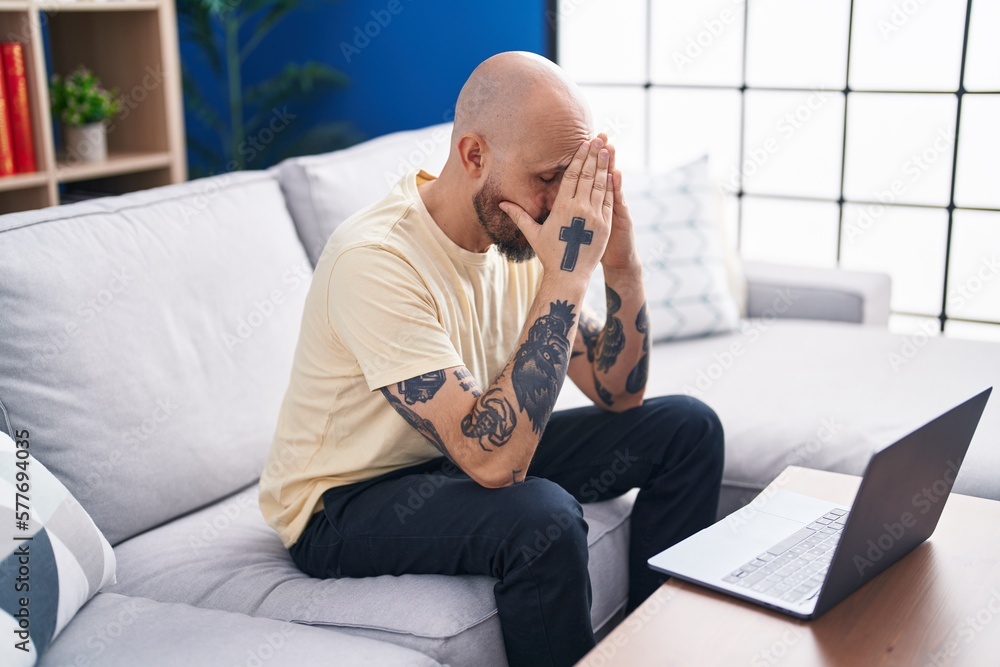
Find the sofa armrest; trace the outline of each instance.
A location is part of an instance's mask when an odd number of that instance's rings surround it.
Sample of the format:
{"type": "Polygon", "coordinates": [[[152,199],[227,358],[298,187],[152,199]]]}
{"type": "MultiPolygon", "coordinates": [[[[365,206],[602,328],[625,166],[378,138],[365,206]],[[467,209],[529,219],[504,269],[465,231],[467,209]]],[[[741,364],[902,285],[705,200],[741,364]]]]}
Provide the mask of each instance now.
{"type": "Polygon", "coordinates": [[[817,268],[742,260],[743,267],[747,282],[747,317],[776,316],[782,318],[817,319],[852,322],[868,325],[886,326],[888,322],[891,281],[887,274],[838,268],[817,268]]]}

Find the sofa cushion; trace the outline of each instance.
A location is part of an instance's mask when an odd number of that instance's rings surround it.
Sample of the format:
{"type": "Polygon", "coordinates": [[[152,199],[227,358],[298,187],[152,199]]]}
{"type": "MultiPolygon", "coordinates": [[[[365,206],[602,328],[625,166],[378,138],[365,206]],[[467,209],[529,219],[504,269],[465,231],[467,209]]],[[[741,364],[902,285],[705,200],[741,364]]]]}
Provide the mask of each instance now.
{"type": "Polygon", "coordinates": [[[436,175],[444,165],[450,148],[451,124],[445,123],[420,129],[393,133],[367,141],[350,148],[317,155],[289,158],[273,168],[278,174],[282,188],[301,240],[313,265],[315,265],[330,235],[339,224],[352,214],[382,199],[404,174],[421,167],[436,175]]]}
{"type": "MultiPolygon", "coordinates": [[[[698,397],[717,411],[727,436],[724,474],[725,512],[751,499],[789,464],[858,475],[863,473],[871,454],[1000,380],[1000,344],[987,342],[890,333],[886,329],[846,323],[772,318],[744,320],[738,332],[653,346],[646,396],[686,393],[698,397]]],[[[956,492],[1000,500],[1000,400],[988,402],[955,485],[956,492]]],[[[587,398],[570,383],[566,383],[556,404],[557,410],[587,404],[587,398]]]]}
{"type": "Polygon", "coordinates": [[[347,667],[394,667],[398,666],[431,667],[440,664],[429,657],[404,648],[329,630],[239,614],[102,592],[89,602],[41,661],[42,667],[61,667],[73,665],[184,667],[199,665],[265,665],[269,667],[300,667],[304,665],[331,664],[347,667]]]}
{"type": "Polygon", "coordinates": [[[9,529],[0,552],[0,631],[7,640],[0,650],[5,665],[33,665],[83,605],[103,587],[115,581],[115,557],[110,545],[84,510],[57,478],[30,454],[31,433],[17,432],[16,442],[5,433],[0,433],[0,509],[9,529]]]}
{"type": "Polygon", "coordinates": [[[273,174],[258,171],[228,174],[121,196],[0,217],[0,400],[8,410],[9,428],[30,430],[33,451],[85,507],[112,544],[180,514],[226,496],[258,477],[271,441],[288,375],[311,271],[273,174]]]}
{"type": "MultiPolygon", "coordinates": [[[[506,665],[505,655],[493,592],[495,579],[485,576],[408,575],[317,580],[299,572],[275,533],[265,523],[259,511],[256,486],[215,505],[118,545],[119,583],[109,590],[113,592],[335,628],[354,634],[385,640],[420,651],[446,664],[506,665]]],[[[590,566],[593,594],[592,616],[597,629],[624,604],[627,593],[628,518],[635,492],[619,498],[583,506],[589,526],[590,566]]]]}

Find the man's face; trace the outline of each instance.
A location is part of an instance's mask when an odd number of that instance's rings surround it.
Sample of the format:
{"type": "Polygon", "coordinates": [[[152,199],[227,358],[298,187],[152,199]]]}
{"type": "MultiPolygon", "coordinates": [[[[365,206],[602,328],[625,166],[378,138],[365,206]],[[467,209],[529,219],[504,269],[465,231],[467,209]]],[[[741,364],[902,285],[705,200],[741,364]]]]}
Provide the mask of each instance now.
{"type": "Polygon", "coordinates": [[[520,152],[514,156],[502,166],[497,165],[491,170],[484,183],[474,197],[474,205],[480,223],[500,253],[509,260],[520,263],[536,256],[534,251],[515,223],[499,206],[500,201],[509,201],[519,204],[538,224],[543,224],[549,215],[559,188],[562,175],[582,141],[588,138],[588,133],[577,131],[559,141],[554,141],[548,146],[540,146],[541,150],[520,152]]]}
{"type": "MultiPolygon", "coordinates": [[[[497,171],[493,170],[474,197],[474,205],[480,223],[496,247],[499,253],[510,261],[521,262],[532,259],[536,254],[515,223],[499,206],[500,201],[519,201],[516,197],[508,195],[502,191],[497,171]]],[[[548,216],[549,212],[546,208],[535,217],[535,221],[541,225],[548,216]]]]}

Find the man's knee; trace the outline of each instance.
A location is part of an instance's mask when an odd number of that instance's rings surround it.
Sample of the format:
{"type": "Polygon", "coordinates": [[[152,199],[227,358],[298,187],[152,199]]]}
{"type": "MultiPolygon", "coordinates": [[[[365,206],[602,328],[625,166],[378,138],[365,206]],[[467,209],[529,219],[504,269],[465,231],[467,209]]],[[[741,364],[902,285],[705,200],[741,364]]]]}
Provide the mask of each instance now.
{"type": "Polygon", "coordinates": [[[721,477],[724,460],[724,429],[720,418],[713,408],[696,397],[680,394],[650,398],[644,402],[644,406],[649,406],[650,418],[656,421],[663,420],[665,426],[677,419],[679,414],[690,428],[682,429],[691,435],[685,441],[685,446],[696,451],[697,458],[712,472],[721,477]]]}
{"type": "Polygon", "coordinates": [[[580,503],[569,493],[553,481],[529,476],[524,483],[506,488],[508,497],[504,502],[508,510],[517,517],[511,540],[521,557],[530,562],[543,555],[558,555],[559,559],[572,559],[586,561],[588,528],[580,503]]]}

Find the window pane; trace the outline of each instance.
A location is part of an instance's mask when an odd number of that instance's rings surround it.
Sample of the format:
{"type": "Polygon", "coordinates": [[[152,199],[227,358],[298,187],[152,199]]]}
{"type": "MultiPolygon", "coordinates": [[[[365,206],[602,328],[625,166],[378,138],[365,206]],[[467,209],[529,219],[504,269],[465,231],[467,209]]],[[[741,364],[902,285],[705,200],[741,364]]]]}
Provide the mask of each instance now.
{"type": "Polygon", "coordinates": [[[995,0],[974,0],[971,15],[964,84],[965,89],[971,91],[1000,91],[1000,40],[996,39],[1000,31],[1000,3],[995,0]]]}
{"type": "Polygon", "coordinates": [[[1000,134],[997,130],[997,122],[1000,117],[1000,95],[964,95],[962,105],[962,115],[960,127],[955,199],[958,206],[989,208],[1000,208],[1000,134]]]}
{"type": "Polygon", "coordinates": [[[948,289],[947,315],[965,318],[1000,322],[1000,213],[954,210],[948,289]]]}
{"type": "Polygon", "coordinates": [[[957,98],[953,95],[907,94],[874,94],[850,93],[847,100],[848,114],[845,183],[845,198],[864,201],[881,201],[885,203],[916,203],[946,206],[949,201],[957,98]]]}
{"type": "Polygon", "coordinates": [[[720,211],[724,240],[727,246],[738,251],[738,231],[739,201],[737,197],[733,196],[724,196],[721,200],[720,211]]]}
{"type": "Polygon", "coordinates": [[[591,108],[596,131],[605,131],[616,149],[616,167],[625,170],[640,170],[645,168],[647,139],[645,135],[645,99],[646,93],[644,88],[627,86],[581,86],[591,108]]]}
{"type": "MultiPolygon", "coordinates": [[[[940,327],[940,320],[936,317],[924,317],[894,314],[890,314],[888,322],[888,328],[890,332],[910,336],[918,336],[937,337],[941,336],[940,327]]],[[[897,354],[902,354],[902,350],[898,349],[891,350],[897,354]]],[[[920,342],[915,339],[913,343],[920,342]]]]}
{"type": "Polygon", "coordinates": [[[710,155],[709,168],[711,178],[727,183],[727,190],[737,192],[739,174],[737,170],[740,130],[740,92],[733,90],[651,89],[650,167],[654,171],[662,171],[706,153],[710,155]]]}
{"type": "Polygon", "coordinates": [[[755,86],[844,88],[846,80],[846,71],[850,0],[827,0],[823,2],[804,2],[800,0],[769,0],[749,3],[747,33],[747,85],[755,86]]]}
{"type": "Polygon", "coordinates": [[[707,0],[696,2],[665,2],[652,0],[651,13],[652,42],[651,49],[651,80],[657,83],[691,83],[741,86],[742,74],[744,3],[731,0],[707,0]]]}
{"type": "Polygon", "coordinates": [[[555,16],[547,12],[548,22],[557,21],[559,63],[576,82],[615,83],[644,83],[646,79],[646,0],[588,0],[576,2],[557,2],[555,16]]]}
{"type": "Polygon", "coordinates": [[[741,254],[746,259],[777,262],[798,265],[832,267],[836,265],[838,206],[833,203],[798,201],[747,196],[743,198],[741,254]]]}
{"type": "Polygon", "coordinates": [[[951,338],[958,338],[989,341],[1000,342],[1000,325],[956,321],[954,320],[947,320],[945,324],[945,336],[951,338]]]}
{"type": "Polygon", "coordinates": [[[839,198],[843,121],[843,94],[834,92],[793,92],[747,91],[743,161],[742,165],[744,190],[748,192],[839,198]]]}
{"type": "Polygon", "coordinates": [[[864,206],[847,204],[844,211],[844,227],[841,240],[841,265],[847,268],[887,272],[892,279],[891,310],[934,315],[940,312],[942,298],[947,220],[947,210],[873,205],[864,206]]]}
{"type": "Polygon", "coordinates": [[[864,2],[855,2],[851,42],[850,85],[851,89],[886,90],[926,90],[953,91],[958,89],[966,3],[957,1],[933,2],[914,0],[868,0],[864,2]]]}

